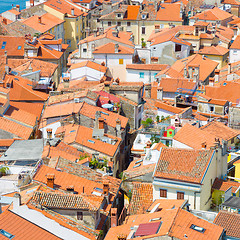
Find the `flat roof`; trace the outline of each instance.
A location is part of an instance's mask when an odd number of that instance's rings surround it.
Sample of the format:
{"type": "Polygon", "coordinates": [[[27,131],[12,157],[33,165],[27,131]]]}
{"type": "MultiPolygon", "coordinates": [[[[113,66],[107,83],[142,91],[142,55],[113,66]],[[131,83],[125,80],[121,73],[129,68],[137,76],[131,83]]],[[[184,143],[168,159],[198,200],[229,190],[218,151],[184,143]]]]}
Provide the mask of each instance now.
{"type": "Polygon", "coordinates": [[[9,147],[5,153],[1,156],[0,161],[35,161],[40,160],[42,155],[43,149],[43,140],[41,139],[35,139],[31,140],[17,140],[9,147]]]}

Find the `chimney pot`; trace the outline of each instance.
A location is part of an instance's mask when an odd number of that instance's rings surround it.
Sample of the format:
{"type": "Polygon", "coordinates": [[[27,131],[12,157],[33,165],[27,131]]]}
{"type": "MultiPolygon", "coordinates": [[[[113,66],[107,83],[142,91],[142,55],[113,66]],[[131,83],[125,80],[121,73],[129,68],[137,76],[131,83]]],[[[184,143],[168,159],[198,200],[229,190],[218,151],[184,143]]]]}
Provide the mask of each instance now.
{"type": "Polygon", "coordinates": [[[99,119],[98,117],[98,125],[99,129],[104,129],[104,118],[100,117],[99,119]]]}
{"type": "Polygon", "coordinates": [[[127,239],[127,235],[125,234],[121,234],[117,236],[117,239],[120,240],[126,240],[127,239]]]}
{"type": "Polygon", "coordinates": [[[47,176],[47,186],[51,188],[54,188],[54,183],[55,175],[53,174],[47,174],[46,178],[47,176]]]}

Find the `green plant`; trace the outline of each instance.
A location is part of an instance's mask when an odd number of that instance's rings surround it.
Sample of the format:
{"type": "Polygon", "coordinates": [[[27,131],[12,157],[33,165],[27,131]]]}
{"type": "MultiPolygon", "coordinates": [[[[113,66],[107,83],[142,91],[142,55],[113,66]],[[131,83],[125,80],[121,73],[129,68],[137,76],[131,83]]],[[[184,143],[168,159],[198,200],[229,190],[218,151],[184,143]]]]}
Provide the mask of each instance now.
{"type": "Polygon", "coordinates": [[[145,48],[146,46],[146,41],[145,43],[144,38],[142,38],[141,41],[142,48],[145,48]]]}
{"type": "Polygon", "coordinates": [[[142,123],[144,127],[145,128],[149,127],[149,125],[153,123],[153,120],[151,118],[147,118],[146,121],[142,121],[142,123]]]}
{"type": "Polygon", "coordinates": [[[9,168],[5,166],[4,166],[0,168],[0,172],[2,175],[6,175],[9,170],[9,168]]]}
{"type": "Polygon", "coordinates": [[[156,120],[159,124],[160,118],[157,114],[156,120]]]}
{"type": "Polygon", "coordinates": [[[159,136],[158,138],[156,134],[154,134],[150,139],[152,143],[159,143],[160,139],[159,136]]]}

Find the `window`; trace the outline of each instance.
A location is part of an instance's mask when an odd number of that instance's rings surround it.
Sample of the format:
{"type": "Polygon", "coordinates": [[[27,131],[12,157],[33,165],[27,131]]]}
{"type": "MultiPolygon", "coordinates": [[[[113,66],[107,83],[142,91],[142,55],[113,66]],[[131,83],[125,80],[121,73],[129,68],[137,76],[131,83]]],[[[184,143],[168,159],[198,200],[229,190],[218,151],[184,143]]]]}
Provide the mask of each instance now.
{"type": "Polygon", "coordinates": [[[120,18],[121,18],[122,15],[121,14],[117,14],[117,17],[120,18]]]}
{"type": "Polygon", "coordinates": [[[85,48],[83,48],[83,52],[86,53],[87,51],[87,49],[85,48]]]}
{"type": "Polygon", "coordinates": [[[156,78],[157,73],[154,73],[154,78],[156,78]]]}
{"type": "Polygon", "coordinates": [[[237,50],[234,50],[233,53],[235,56],[237,54],[237,50]]]}
{"type": "Polygon", "coordinates": [[[140,74],[139,72],[140,78],[144,78],[144,72],[140,72],[140,74]]]}
{"type": "Polygon", "coordinates": [[[180,52],[181,50],[181,45],[177,44],[175,44],[175,52],[180,52]]]}
{"type": "Polygon", "coordinates": [[[117,22],[117,26],[121,26],[121,22],[117,22]]]}
{"type": "Polygon", "coordinates": [[[111,26],[111,22],[108,22],[108,26],[110,27],[111,26]]]}
{"type": "Polygon", "coordinates": [[[67,40],[67,44],[69,45],[69,48],[71,48],[71,40],[67,40]]]}
{"type": "Polygon", "coordinates": [[[9,239],[13,239],[14,237],[15,236],[11,234],[2,229],[0,229],[0,234],[4,235],[3,236],[8,238],[9,239]]]}
{"type": "Polygon", "coordinates": [[[231,139],[231,144],[235,143],[234,142],[234,138],[231,139]]]}
{"type": "Polygon", "coordinates": [[[77,212],[77,220],[83,220],[83,212],[77,212]]]}
{"type": "Polygon", "coordinates": [[[160,189],[160,197],[165,198],[167,198],[167,190],[163,189],[160,189]]]}
{"type": "Polygon", "coordinates": [[[184,199],[184,192],[177,192],[177,199],[184,199]]]}
{"type": "Polygon", "coordinates": [[[146,34],[146,28],[144,27],[142,27],[142,34],[146,34]]]}
{"type": "Polygon", "coordinates": [[[6,41],[3,41],[1,49],[5,49],[6,43],[6,41]]]}
{"type": "Polygon", "coordinates": [[[160,24],[160,27],[161,29],[164,28],[164,24],[160,24]]]}
{"type": "Polygon", "coordinates": [[[119,64],[122,65],[123,63],[123,59],[119,59],[119,64]]]}
{"type": "Polygon", "coordinates": [[[20,46],[19,45],[17,49],[20,50],[21,50],[22,47],[20,46]]]}
{"type": "Polygon", "coordinates": [[[131,26],[131,22],[127,22],[127,26],[130,27],[131,26]]]}
{"type": "Polygon", "coordinates": [[[214,106],[210,106],[210,112],[214,112],[214,106]]]}
{"type": "Polygon", "coordinates": [[[207,230],[203,228],[195,225],[193,224],[189,227],[192,229],[199,232],[203,233],[207,230]]]}

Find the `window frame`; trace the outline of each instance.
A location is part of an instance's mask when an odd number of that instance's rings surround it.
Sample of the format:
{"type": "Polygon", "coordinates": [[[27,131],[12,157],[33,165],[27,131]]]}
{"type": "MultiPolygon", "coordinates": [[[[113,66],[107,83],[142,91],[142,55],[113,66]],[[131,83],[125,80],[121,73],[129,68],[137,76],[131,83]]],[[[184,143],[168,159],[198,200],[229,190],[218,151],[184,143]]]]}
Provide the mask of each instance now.
{"type": "Polygon", "coordinates": [[[160,189],[160,197],[163,198],[167,198],[167,189],[160,189]]]}
{"type": "Polygon", "coordinates": [[[184,200],[185,192],[177,191],[177,199],[180,200],[184,200]]]}

